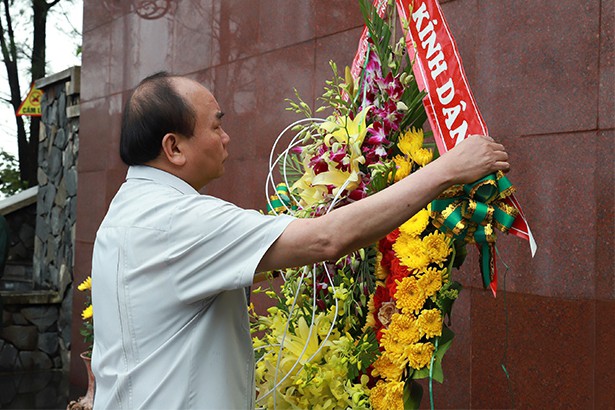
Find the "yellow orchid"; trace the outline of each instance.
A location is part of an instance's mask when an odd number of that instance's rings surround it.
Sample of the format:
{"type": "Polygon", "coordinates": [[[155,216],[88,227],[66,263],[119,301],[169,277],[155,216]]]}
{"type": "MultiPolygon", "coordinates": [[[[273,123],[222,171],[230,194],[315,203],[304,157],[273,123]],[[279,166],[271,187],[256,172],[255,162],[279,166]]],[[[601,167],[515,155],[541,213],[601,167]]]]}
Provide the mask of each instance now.
{"type": "Polygon", "coordinates": [[[310,334],[309,320],[300,314],[293,319],[293,329],[286,329],[286,312],[281,309],[269,309],[269,316],[259,318],[259,323],[267,324],[270,332],[264,339],[255,338],[254,346],[260,351],[269,344],[274,348],[264,350],[265,354],[256,363],[255,377],[258,387],[259,394],[265,394],[277,384],[276,392],[265,396],[257,405],[273,409],[274,395],[278,408],[317,408],[321,409],[356,408],[367,408],[369,403],[367,377],[360,378],[359,383],[348,380],[347,373],[348,363],[357,363],[358,359],[355,355],[355,342],[350,334],[342,335],[338,329],[333,328],[327,341],[323,340],[329,332],[335,313],[333,307],[314,316],[314,325],[310,334]],[[279,346],[283,339],[282,358],[278,364],[279,346]],[[307,360],[318,351],[314,358],[307,360]]]}
{"type": "Polygon", "coordinates": [[[304,167],[305,171],[301,178],[295,182],[291,188],[292,191],[297,191],[301,199],[301,205],[304,207],[311,207],[324,199],[328,189],[324,186],[314,186],[313,181],[315,175],[312,169],[308,165],[309,160],[307,157],[304,161],[304,167]]]}
{"type": "Polygon", "coordinates": [[[310,146],[306,149],[303,161],[304,174],[292,185],[291,190],[298,193],[303,207],[312,207],[325,199],[329,194],[328,187],[333,186],[332,194],[336,195],[345,183],[345,190],[350,192],[359,187],[361,180],[360,166],[365,163],[365,158],[362,153],[361,148],[368,131],[373,125],[366,125],[366,116],[370,107],[366,107],[352,119],[347,116],[331,116],[319,127],[325,134],[322,141],[327,148],[324,152],[316,154],[323,145],[310,146]],[[320,155],[320,160],[327,169],[316,174],[310,163],[314,155],[320,155]]]}
{"type": "MultiPolygon", "coordinates": [[[[319,347],[318,335],[316,330],[312,330],[310,335],[310,327],[304,318],[300,317],[297,321],[295,332],[295,334],[287,334],[285,340],[282,340],[282,335],[279,336],[279,342],[284,344],[284,349],[288,351],[292,356],[287,356],[289,360],[294,361],[298,359],[301,364],[305,363],[317,351],[319,347]],[[301,356],[301,354],[305,347],[305,351],[301,356]]],[[[315,356],[314,360],[318,360],[319,358],[315,356]]]]}
{"type": "MultiPolygon", "coordinates": [[[[361,148],[368,130],[372,125],[366,126],[366,116],[370,107],[366,107],[356,115],[354,119],[350,119],[348,116],[338,117],[334,116],[330,117],[321,125],[321,129],[327,132],[324,138],[324,142],[328,147],[337,148],[336,144],[346,145],[347,155],[342,161],[342,165],[348,165],[349,171],[339,170],[336,163],[330,163],[328,171],[316,175],[312,181],[312,185],[332,185],[339,189],[346,181],[350,181],[345,190],[351,191],[358,187],[360,180],[360,171],[359,166],[365,163],[365,158],[362,154],[361,148]]],[[[335,189],[333,194],[337,193],[335,189]]]]}

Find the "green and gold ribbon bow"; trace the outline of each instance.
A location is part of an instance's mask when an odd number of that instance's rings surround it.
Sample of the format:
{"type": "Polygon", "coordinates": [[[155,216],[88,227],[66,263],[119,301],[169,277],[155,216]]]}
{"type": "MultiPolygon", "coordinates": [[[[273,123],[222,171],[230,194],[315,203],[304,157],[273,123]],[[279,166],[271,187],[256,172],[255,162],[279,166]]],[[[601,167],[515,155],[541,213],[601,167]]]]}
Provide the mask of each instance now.
{"type": "Polygon", "coordinates": [[[431,210],[435,225],[443,232],[455,239],[463,240],[467,243],[476,243],[479,247],[481,255],[481,270],[484,288],[491,286],[495,295],[496,275],[494,253],[496,238],[494,228],[504,232],[509,230],[518,214],[517,209],[505,203],[504,199],[513,194],[515,189],[500,170],[499,172],[486,176],[471,184],[452,186],[431,203],[431,210]]]}
{"type": "Polygon", "coordinates": [[[267,210],[268,214],[272,214],[276,215],[278,214],[285,213],[289,210],[295,211],[297,207],[293,200],[291,199],[288,187],[285,183],[281,183],[276,186],[276,194],[271,196],[270,197],[270,202],[267,206],[267,210]]]}

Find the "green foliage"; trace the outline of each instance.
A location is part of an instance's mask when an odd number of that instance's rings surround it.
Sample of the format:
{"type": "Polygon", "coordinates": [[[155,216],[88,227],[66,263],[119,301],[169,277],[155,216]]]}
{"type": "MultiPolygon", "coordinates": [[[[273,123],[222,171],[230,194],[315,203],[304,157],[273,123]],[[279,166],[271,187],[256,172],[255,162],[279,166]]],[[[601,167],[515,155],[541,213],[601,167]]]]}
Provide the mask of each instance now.
{"type": "Polygon", "coordinates": [[[93,323],[90,321],[83,321],[83,326],[80,330],[80,334],[84,337],[84,341],[89,347],[88,351],[91,351],[91,347],[93,343],[94,339],[93,332],[93,323]]]}
{"type": "Polygon", "coordinates": [[[297,89],[294,89],[294,93],[297,100],[297,102],[291,99],[285,99],[285,101],[289,103],[290,107],[285,108],[288,111],[292,111],[303,115],[307,118],[312,118],[312,113],[311,109],[308,104],[303,101],[298,92],[297,89]]]}
{"type": "Polygon", "coordinates": [[[389,161],[367,166],[371,169],[372,178],[368,187],[370,195],[374,193],[378,192],[388,187],[394,179],[397,169],[393,161],[389,161]]]}
{"type": "Polygon", "coordinates": [[[325,81],[324,92],[323,96],[319,98],[324,104],[315,111],[317,112],[321,112],[328,109],[332,109],[338,112],[342,115],[348,115],[351,107],[348,96],[354,96],[354,82],[347,67],[345,71],[345,77],[343,78],[339,75],[337,66],[335,62],[331,61],[329,63],[332,70],[333,78],[325,81]]]}
{"type": "Polygon", "coordinates": [[[361,338],[356,342],[356,354],[358,361],[355,363],[349,362],[348,375],[348,380],[354,380],[371,365],[375,362],[380,353],[375,333],[372,328],[368,328],[361,338]]]}
{"type": "Polygon", "coordinates": [[[409,378],[405,382],[403,394],[404,410],[414,410],[419,408],[420,404],[423,394],[423,389],[421,385],[409,378]]]}
{"type": "Polygon", "coordinates": [[[7,152],[0,150],[0,192],[8,196],[13,195],[27,188],[27,184],[21,180],[18,161],[14,156],[7,152]]]}
{"type": "MultiPolygon", "coordinates": [[[[359,2],[361,11],[370,36],[374,44],[375,49],[378,56],[391,56],[390,49],[390,45],[392,33],[390,28],[391,26],[382,18],[378,14],[377,10],[369,0],[360,0],[359,2]]],[[[384,77],[388,72],[388,68],[398,68],[391,64],[386,60],[382,60],[384,77]]]]}
{"type": "MultiPolygon", "coordinates": [[[[442,366],[442,360],[444,355],[451,345],[454,337],[454,333],[447,326],[443,326],[442,334],[439,338],[437,348],[433,362],[433,369],[431,372],[432,379],[440,383],[443,383],[444,377],[442,366]]],[[[430,378],[430,368],[427,366],[419,370],[415,370],[412,376],[413,379],[430,378]]]]}
{"type": "Polygon", "coordinates": [[[300,179],[304,172],[302,163],[297,155],[293,153],[289,153],[289,155],[283,157],[279,164],[279,168],[280,174],[286,176],[286,181],[290,188],[296,181],[300,179]]]}

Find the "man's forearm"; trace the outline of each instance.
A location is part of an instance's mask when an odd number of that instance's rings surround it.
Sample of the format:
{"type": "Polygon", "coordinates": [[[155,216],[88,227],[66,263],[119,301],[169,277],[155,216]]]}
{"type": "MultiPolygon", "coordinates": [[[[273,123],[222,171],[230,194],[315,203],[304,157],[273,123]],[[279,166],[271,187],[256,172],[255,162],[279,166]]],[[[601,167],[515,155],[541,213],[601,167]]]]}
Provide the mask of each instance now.
{"type": "Polygon", "coordinates": [[[372,244],[398,227],[409,219],[452,184],[451,179],[439,161],[435,161],[386,189],[353,204],[339,208],[321,218],[323,229],[339,240],[341,247],[337,252],[341,256],[359,248],[372,244]]]}
{"type": "Polygon", "coordinates": [[[405,222],[451,184],[448,174],[439,161],[435,161],[397,183],[371,196],[333,211],[321,217],[309,219],[299,219],[291,223],[280,237],[272,246],[259,265],[259,271],[306,265],[325,260],[333,260],[362,247],[372,244],[405,222]]]}
{"type": "Polygon", "coordinates": [[[258,271],[305,265],[320,261],[336,259],[350,252],[375,242],[406,221],[451,185],[458,183],[468,183],[497,170],[505,170],[509,169],[508,156],[501,145],[496,143],[489,137],[472,136],[433,162],[386,189],[365,199],[337,209],[328,214],[318,218],[297,220],[292,222],[276,242],[272,245],[259,264],[258,271]]]}

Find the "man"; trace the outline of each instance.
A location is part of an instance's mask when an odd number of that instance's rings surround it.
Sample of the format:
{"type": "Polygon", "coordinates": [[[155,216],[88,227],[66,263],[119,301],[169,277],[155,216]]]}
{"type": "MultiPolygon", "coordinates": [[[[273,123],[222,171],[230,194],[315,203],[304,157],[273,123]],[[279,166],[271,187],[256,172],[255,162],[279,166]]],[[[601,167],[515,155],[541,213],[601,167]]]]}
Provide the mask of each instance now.
{"type": "Polygon", "coordinates": [[[120,147],[121,158],[130,166],[126,180],[113,200],[96,237],[92,268],[95,341],[92,361],[97,383],[95,408],[178,408],[245,409],[254,407],[253,360],[244,289],[252,283],[255,273],[331,260],[375,242],[400,225],[453,183],[471,182],[490,172],[508,169],[507,156],[502,146],[487,137],[471,137],[437,160],[384,191],[315,219],[296,219],[289,216],[273,217],[242,209],[221,200],[196,192],[211,181],[223,175],[229,137],[222,128],[222,113],[214,97],[206,88],[191,80],[160,73],[142,81],[128,101],[124,110],[120,147]]]}

